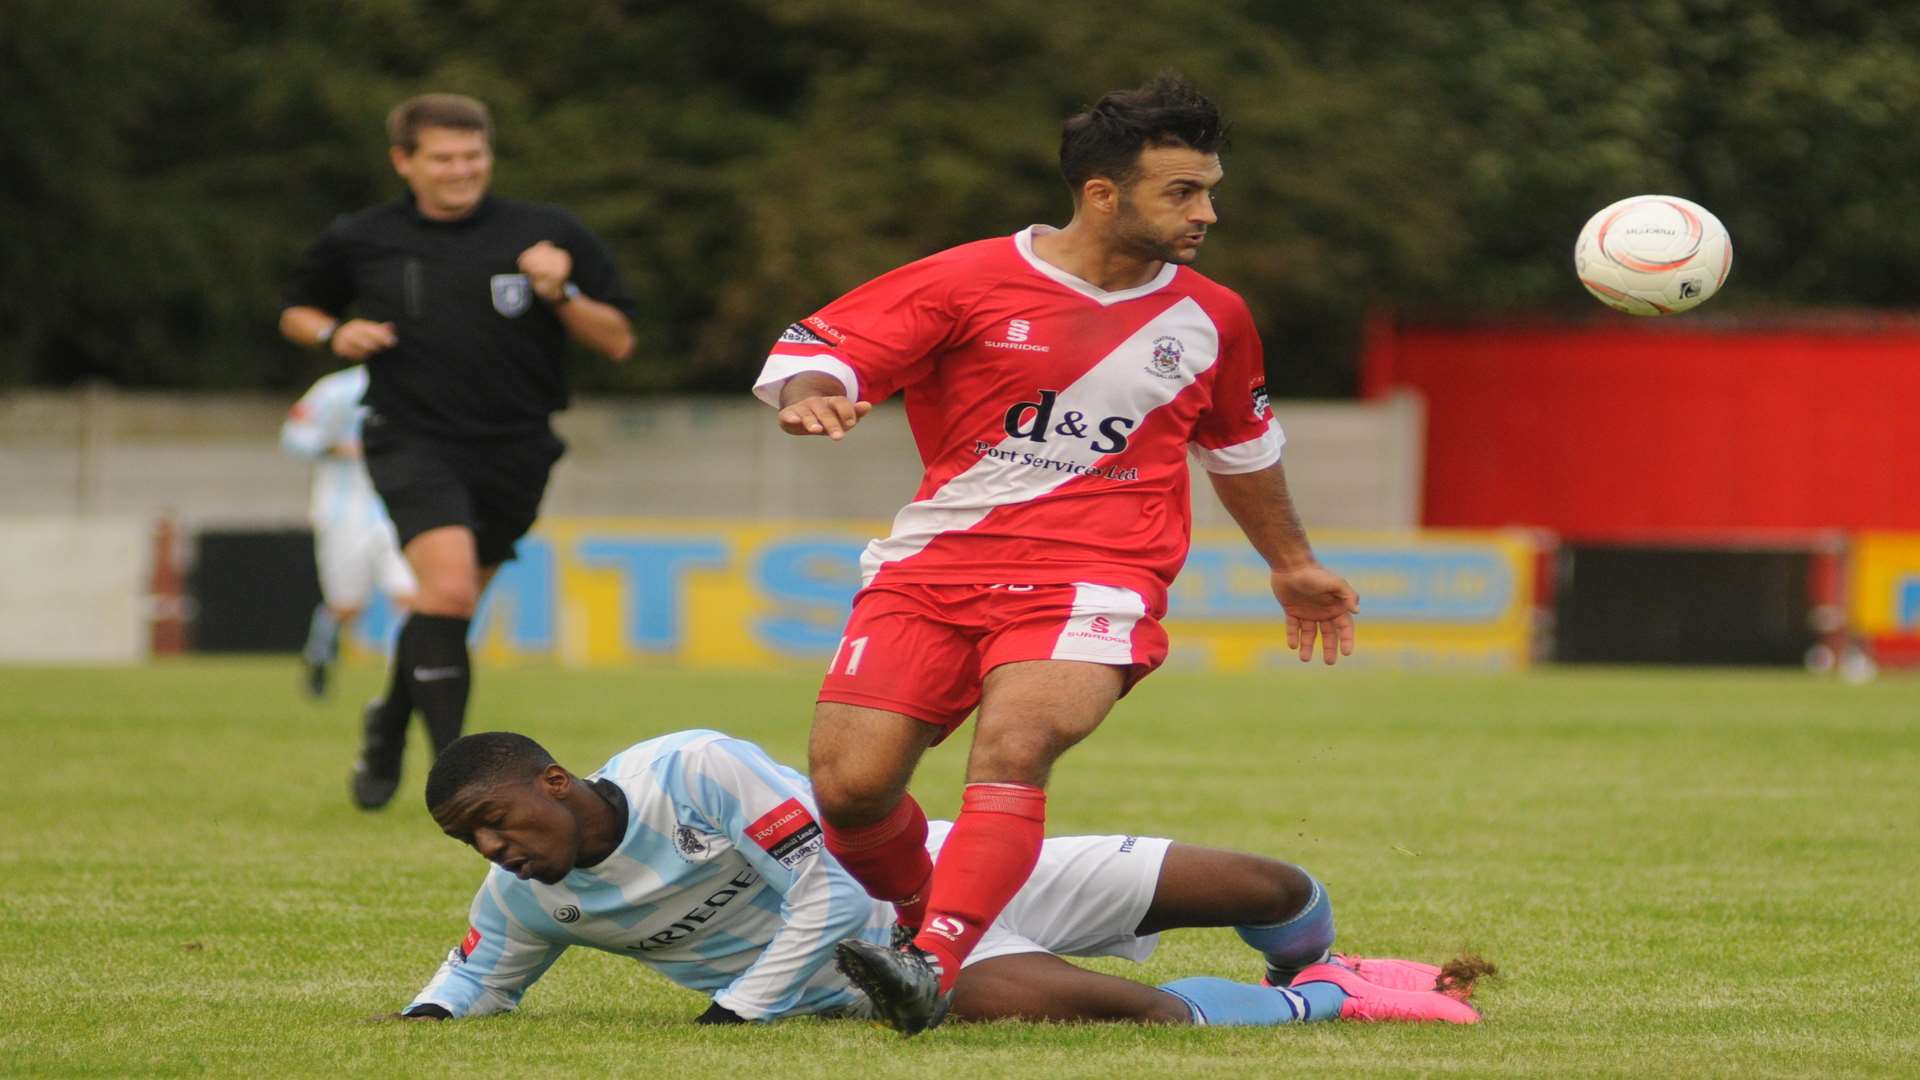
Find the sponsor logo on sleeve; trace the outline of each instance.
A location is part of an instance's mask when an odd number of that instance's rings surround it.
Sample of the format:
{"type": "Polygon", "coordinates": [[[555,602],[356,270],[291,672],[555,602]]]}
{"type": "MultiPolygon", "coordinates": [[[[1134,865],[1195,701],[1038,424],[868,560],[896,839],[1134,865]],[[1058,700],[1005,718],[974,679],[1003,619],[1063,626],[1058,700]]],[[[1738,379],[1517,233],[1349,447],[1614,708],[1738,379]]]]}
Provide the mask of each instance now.
{"type": "Polygon", "coordinates": [[[750,839],[786,868],[791,869],[804,859],[818,852],[823,844],[821,829],[804,806],[795,798],[784,802],[749,825],[747,831],[750,839]]]}
{"type": "Polygon", "coordinates": [[[827,346],[832,345],[829,341],[801,323],[793,323],[779,337],[780,343],[827,346]]]}
{"type": "Polygon", "coordinates": [[[823,319],[818,316],[809,316],[799,324],[832,344],[836,346],[844,344],[845,335],[823,319]]]}
{"type": "Polygon", "coordinates": [[[581,910],[576,905],[564,905],[553,912],[553,916],[559,923],[570,924],[578,921],[581,917],[581,910]]]}
{"type": "Polygon", "coordinates": [[[476,928],[470,927],[467,934],[460,944],[453,952],[450,959],[457,963],[466,963],[483,939],[481,934],[476,928]]]}
{"type": "Polygon", "coordinates": [[[1259,377],[1254,380],[1251,386],[1251,401],[1254,420],[1265,420],[1271,418],[1270,400],[1264,377],[1259,377]]]}

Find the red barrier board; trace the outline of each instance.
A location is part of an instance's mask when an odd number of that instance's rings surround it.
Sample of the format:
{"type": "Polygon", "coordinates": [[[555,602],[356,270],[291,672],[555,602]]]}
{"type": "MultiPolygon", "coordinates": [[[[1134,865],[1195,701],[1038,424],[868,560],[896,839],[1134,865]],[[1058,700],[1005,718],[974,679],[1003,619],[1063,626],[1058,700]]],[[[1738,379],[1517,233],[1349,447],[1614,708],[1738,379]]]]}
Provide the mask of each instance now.
{"type": "Polygon", "coordinates": [[[1721,323],[1685,317],[1670,319],[1615,319],[1581,324],[1397,325],[1379,319],[1370,330],[1362,382],[1367,397],[1412,387],[1426,397],[1427,429],[1423,524],[1432,527],[1542,526],[1576,538],[1698,536],[1729,531],[1858,528],[1920,530],[1920,321],[1898,317],[1721,323]]]}

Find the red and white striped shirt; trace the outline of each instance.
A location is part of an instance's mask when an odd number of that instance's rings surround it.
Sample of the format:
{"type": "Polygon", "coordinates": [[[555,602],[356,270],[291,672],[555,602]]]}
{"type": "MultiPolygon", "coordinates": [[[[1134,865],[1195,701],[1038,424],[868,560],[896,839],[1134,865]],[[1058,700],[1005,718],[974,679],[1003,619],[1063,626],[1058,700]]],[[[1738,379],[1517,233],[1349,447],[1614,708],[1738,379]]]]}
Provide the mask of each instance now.
{"type": "Polygon", "coordinates": [[[1108,292],[1043,261],[1033,252],[1032,239],[1048,227],[1034,226],[1019,233],[952,248],[875,278],[788,329],[775,345],[755,386],[756,395],[776,407],[783,383],[802,372],[827,372],[845,384],[849,398],[877,403],[904,390],[908,418],[925,470],[916,498],[897,514],[890,535],[869,545],[862,559],[865,583],[1021,584],[1098,583],[1138,590],[1156,617],[1164,612],[1167,588],[1185,560],[1191,535],[1188,452],[1214,473],[1250,473],[1279,461],[1284,438],[1268,409],[1261,344],[1243,299],[1191,269],[1168,262],[1149,283],[1108,292]]]}

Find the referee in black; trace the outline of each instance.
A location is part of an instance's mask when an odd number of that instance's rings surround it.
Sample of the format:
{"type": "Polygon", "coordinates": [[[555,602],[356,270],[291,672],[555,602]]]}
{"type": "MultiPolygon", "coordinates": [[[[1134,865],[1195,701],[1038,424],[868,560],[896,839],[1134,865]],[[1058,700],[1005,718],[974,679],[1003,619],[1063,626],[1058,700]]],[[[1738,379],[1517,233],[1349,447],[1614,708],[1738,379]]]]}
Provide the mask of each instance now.
{"type": "Polygon", "coordinates": [[[409,717],[418,708],[437,753],[461,734],[471,681],[466,635],[480,595],[536,518],[551,469],[565,449],[548,422],[567,402],[566,355],[569,338],[617,362],[632,353],[631,299],[605,246],[576,217],[562,208],[490,196],[492,125],[486,106],[466,96],[430,93],[401,103],[387,117],[391,163],[410,191],[399,200],[336,219],[305,253],[286,286],[279,331],[295,344],[329,351],[345,363],[366,362],[370,376],[363,444],[368,471],[393,520],[419,586],[412,611],[401,629],[388,693],[366,708],[363,745],[350,782],[354,802],[368,810],[386,805],[397,789],[409,717]]]}

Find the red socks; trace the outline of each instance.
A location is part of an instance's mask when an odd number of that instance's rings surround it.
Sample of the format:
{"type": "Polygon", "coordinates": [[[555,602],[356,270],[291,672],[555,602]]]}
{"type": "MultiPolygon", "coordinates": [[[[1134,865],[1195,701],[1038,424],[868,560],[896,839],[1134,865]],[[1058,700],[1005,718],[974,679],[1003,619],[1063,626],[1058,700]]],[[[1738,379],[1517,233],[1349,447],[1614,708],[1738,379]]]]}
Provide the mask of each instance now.
{"type": "Polygon", "coordinates": [[[870,895],[894,903],[900,921],[917,930],[924,923],[933,863],[924,846],[929,831],[924,811],[909,794],[884,819],[871,825],[843,831],[822,824],[827,848],[870,895]]]}
{"type": "Polygon", "coordinates": [[[951,990],[963,963],[987,929],[1024,884],[1037,863],[1044,837],[1045,791],[1037,786],[1015,783],[976,783],[965,786],[961,810],[944,844],[934,872],[927,916],[914,945],[939,957],[942,968],[942,990],[951,990]]]}

